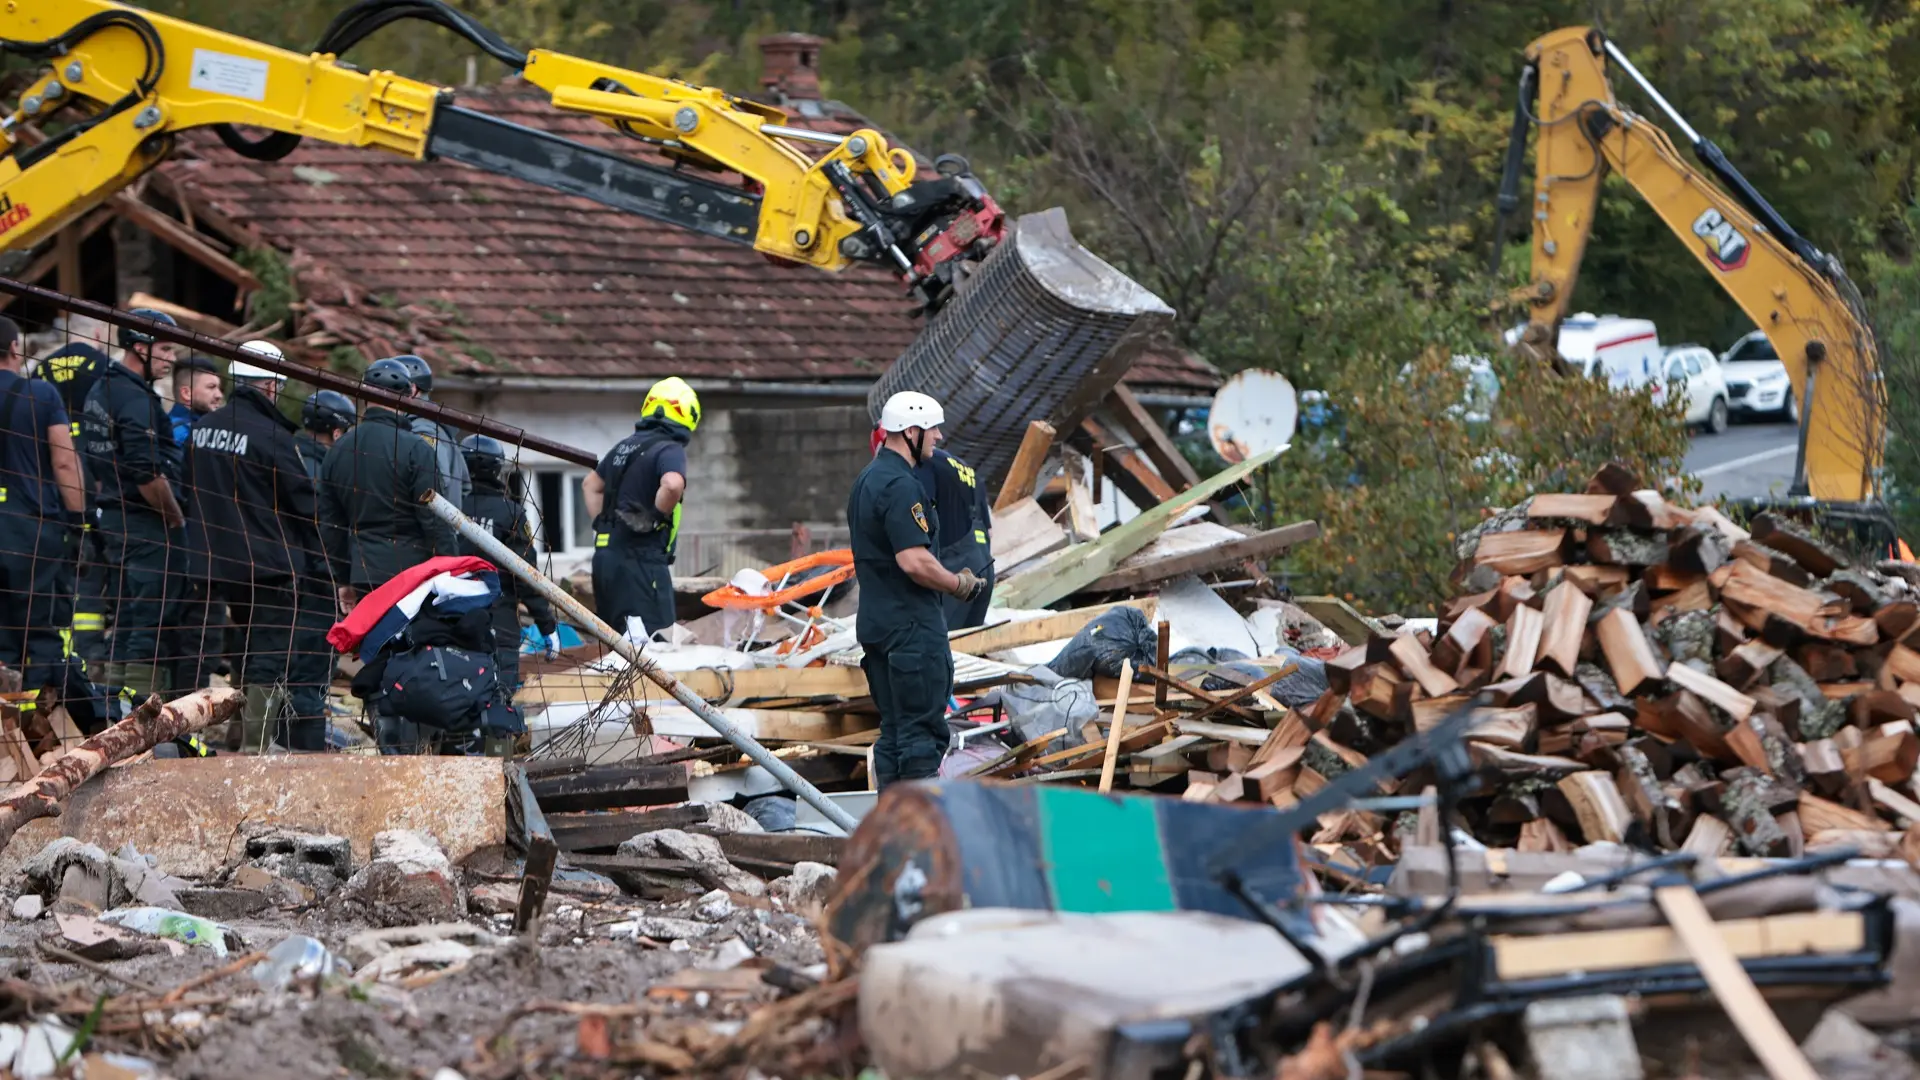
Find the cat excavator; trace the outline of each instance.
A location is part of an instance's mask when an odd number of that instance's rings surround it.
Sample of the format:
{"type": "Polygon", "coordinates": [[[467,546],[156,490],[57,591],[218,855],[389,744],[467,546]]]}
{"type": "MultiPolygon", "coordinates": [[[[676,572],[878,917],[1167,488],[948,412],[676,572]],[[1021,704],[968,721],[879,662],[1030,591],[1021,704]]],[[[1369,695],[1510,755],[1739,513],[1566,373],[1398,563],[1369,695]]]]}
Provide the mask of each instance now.
{"type": "Polygon", "coordinates": [[[1767,336],[1787,370],[1802,411],[1791,497],[1810,497],[1824,511],[1885,517],[1879,505],[1886,409],[1877,342],[1860,296],[1838,260],[1801,236],[1713,144],[1691,126],[1614,44],[1596,29],[1572,26],[1546,35],[1528,45],[1499,197],[1497,236],[1520,206],[1519,185],[1529,131],[1537,128],[1531,234],[1532,281],[1514,294],[1529,310],[1522,340],[1542,350],[1551,347],[1570,304],[1605,176],[1617,172],[1654,209],[1704,268],[1767,336]],[[1619,103],[1607,76],[1610,63],[1631,80],[1685,137],[1703,170],[1687,163],[1663,129],[1619,103]]]}
{"type": "Polygon", "coordinates": [[[1031,419],[1048,418],[1060,431],[1076,428],[1111,389],[1173,310],[1074,241],[1059,210],[1009,218],[957,155],[941,155],[926,176],[912,154],[869,127],[843,136],[792,126],[783,110],[710,88],[542,49],[521,51],[444,0],[359,0],[331,21],[310,53],[302,54],[106,0],[11,0],[0,7],[0,51],[39,66],[10,111],[0,105],[0,253],[29,247],[103,202],[169,157],[179,132],[205,126],[232,152],[261,162],[283,159],[305,139],[478,168],[754,249],[773,260],[832,272],[869,263],[895,273],[926,323],[874,388],[875,395],[905,388],[932,393],[946,404],[948,444],[991,478],[1009,464],[1031,419]],[[461,106],[453,91],[388,71],[363,71],[342,58],[356,44],[401,19],[423,21],[449,31],[546,93],[558,111],[594,118],[632,141],[635,153],[616,153],[461,106]]]}

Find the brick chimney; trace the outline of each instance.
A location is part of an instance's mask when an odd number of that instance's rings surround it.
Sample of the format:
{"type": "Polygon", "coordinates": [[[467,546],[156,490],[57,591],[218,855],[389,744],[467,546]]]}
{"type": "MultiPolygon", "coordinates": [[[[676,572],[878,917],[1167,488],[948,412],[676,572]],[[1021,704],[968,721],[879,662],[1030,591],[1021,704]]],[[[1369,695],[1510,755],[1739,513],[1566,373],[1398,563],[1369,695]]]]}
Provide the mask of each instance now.
{"type": "Polygon", "coordinates": [[[763,60],[762,85],[780,100],[819,100],[821,96],[818,67],[820,51],[826,40],[804,33],[787,32],[762,37],[759,42],[763,60]]]}

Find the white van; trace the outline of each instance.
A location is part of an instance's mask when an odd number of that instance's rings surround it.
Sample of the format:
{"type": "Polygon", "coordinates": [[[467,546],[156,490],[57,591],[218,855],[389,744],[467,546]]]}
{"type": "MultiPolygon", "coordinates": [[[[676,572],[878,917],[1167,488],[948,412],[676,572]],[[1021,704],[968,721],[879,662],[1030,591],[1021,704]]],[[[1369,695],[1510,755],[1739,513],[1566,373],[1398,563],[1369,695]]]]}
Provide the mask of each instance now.
{"type": "Polygon", "coordinates": [[[1655,325],[1649,320],[1581,313],[1563,319],[1558,339],[1558,351],[1568,363],[1588,377],[1605,378],[1617,389],[1633,389],[1661,379],[1665,358],[1655,325]]]}

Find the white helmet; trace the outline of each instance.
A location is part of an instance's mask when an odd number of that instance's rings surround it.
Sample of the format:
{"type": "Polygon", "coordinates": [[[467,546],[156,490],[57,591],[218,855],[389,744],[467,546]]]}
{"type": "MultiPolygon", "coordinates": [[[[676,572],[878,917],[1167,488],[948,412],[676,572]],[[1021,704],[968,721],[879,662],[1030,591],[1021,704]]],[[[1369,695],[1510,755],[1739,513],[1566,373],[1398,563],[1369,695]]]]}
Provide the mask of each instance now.
{"type": "Polygon", "coordinates": [[[919,392],[906,391],[893,394],[886,402],[881,410],[879,426],[884,432],[897,433],[914,427],[929,429],[941,426],[944,422],[944,414],[941,405],[931,396],[919,392]]]}
{"type": "MultiPolygon", "coordinates": [[[[229,377],[236,379],[270,379],[285,382],[286,376],[278,372],[268,370],[243,361],[235,360],[229,366],[229,377]]],[[[268,341],[255,340],[247,342],[240,346],[240,351],[276,360],[284,360],[284,354],[280,348],[268,341]]]]}

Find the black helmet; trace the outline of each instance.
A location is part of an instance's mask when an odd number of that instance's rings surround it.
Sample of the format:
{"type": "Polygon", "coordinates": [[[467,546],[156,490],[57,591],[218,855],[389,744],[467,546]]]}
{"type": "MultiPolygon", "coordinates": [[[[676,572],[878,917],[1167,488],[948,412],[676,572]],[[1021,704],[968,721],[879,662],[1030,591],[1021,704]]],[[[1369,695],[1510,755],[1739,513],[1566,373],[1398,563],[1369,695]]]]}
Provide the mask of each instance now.
{"type": "Polygon", "coordinates": [[[505,446],[497,440],[483,434],[472,434],[461,441],[461,450],[473,479],[489,482],[498,482],[505,471],[508,457],[505,446]]]}
{"type": "Polygon", "coordinates": [[[353,427],[357,420],[356,410],[352,400],[340,392],[322,389],[316,391],[307,398],[303,405],[302,414],[304,428],[311,431],[322,432],[342,430],[353,427]]]}
{"type": "Polygon", "coordinates": [[[219,374],[219,368],[213,359],[201,354],[194,353],[186,356],[175,363],[176,370],[182,370],[201,371],[219,374]]]}
{"type": "Polygon", "coordinates": [[[376,361],[368,367],[363,377],[363,382],[371,386],[406,397],[415,386],[412,375],[407,366],[398,358],[386,358],[376,361]]]}
{"type": "MultiPolygon", "coordinates": [[[[131,326],[121,326],[118,335],[118,343],[121,348],[129,348],[138,344],[153,344],[156,339],[149,333],[131,326]]],[[[178,326],[176,320],[164,312],[148,308],[131,309],[128,313],[166,326],[178,326]]]]}
{"type": "Polygon", "coordinates": [[[414,354],[402,354],[391,358],[405,366],[415,386],[423,396],[431,392],[433,384],[433,376],[432,369],[424,359],[414,354]]]}

